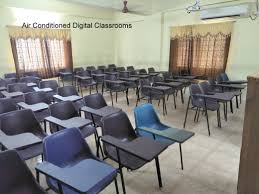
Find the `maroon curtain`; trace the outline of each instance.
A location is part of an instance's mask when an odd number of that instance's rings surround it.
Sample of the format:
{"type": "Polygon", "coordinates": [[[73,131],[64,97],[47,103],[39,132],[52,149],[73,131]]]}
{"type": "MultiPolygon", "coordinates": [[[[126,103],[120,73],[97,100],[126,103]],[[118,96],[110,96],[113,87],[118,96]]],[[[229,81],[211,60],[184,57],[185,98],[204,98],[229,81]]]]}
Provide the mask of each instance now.
{"type": "Polygon", "coordinates": [[[71,40],[63,40],[44,38],[46,39],[36,38],[10,38],[11,46],[16,69],[18,76],[22,76],[25,72],[38,71],[42,78],[51,78],[56,76],[60,68],[66,68],[71,70],[73,69],[72,52],[71,40]]]}
{"type": "Polygon", "coordinates": [[[199,35],[191,37],[190,36],[186,37],[176,37],[171,40],[170,53],[170,63],[169,68],[172,72],[177,73],[182,71],[190,73],[194,75],[203,75],[211,77],[214,77],[221,72],[225,72],[228,56],[231,38],[231,35],[225,35],[221,33],[214,35],[209,33],[204,36],[199,35]]]}

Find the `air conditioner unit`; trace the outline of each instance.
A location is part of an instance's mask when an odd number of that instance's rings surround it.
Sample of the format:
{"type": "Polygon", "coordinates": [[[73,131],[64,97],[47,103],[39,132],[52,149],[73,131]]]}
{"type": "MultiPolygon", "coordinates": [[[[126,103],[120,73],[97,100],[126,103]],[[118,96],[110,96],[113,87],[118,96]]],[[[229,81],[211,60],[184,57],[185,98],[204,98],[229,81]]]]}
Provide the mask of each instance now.
{"type": "Polygon", "coordinates": [[[201,20],[206,20],[223,18],[230,17],[238,17],[243,18],[248,17],[251,15],[253,6],[255,4],[251,4],[247,3],[248,4],[242,4],[230,6],[225,7],[211,8],[202,10],[200,14],[201,20]]]}

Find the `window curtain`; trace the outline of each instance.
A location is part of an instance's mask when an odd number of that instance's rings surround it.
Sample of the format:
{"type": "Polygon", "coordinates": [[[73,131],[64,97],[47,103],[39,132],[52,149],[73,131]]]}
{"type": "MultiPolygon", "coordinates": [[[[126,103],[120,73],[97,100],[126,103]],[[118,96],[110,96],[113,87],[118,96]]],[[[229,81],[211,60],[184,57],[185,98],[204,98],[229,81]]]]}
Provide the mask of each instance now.
{"type": "Polygon", "coordinates": [[[174,73],[186,73],[190,74],[203,76],[214,77],[221,72],[225,72],[228,56],[231,38],[231,34],[233,23],[228,21],[227,23],[207,24],[191,26],[176,27],[172,28],[171,33],[170,56],[170,62],[169,69],[174,73]]]}
{"type": "Polygon", "coordinates": [[[34,71],[38,71],[42,78],[48,78],[55,77],[61,68],[73,69],[72,52],[71,39],[70,30],[35,29],[29,28],[25,28],[10,26],[8,28],[12,50],[16,71],[18,76],[22,76],[26,72],[34,71]]]}

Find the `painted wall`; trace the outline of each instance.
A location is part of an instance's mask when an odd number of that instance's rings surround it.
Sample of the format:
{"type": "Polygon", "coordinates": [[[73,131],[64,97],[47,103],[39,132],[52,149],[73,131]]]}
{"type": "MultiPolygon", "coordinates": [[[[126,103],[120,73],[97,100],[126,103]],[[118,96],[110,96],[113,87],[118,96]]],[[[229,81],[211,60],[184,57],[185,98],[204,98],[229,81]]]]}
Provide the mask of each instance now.
{"type": "MultiPolygon", "coordinates": [[[[94,22],[98,21],[103,23],[112,22],[113,12],[95,8],[76,5],[52,0],[53,1],[40,1],[35,5],[35,1],[29,0],[17,0],[13,1],[1,1],[0,6],[0,51],[0,76],[6,72],[10,72],[15,71],[11,48],[10,46],[9,37],[6,25],[16,25],[20,26],[24,22],[32,23],[33,22],[44,23],[51,22],[60,23],[77,22],[81,23],[88,22],[94,22]],[[21,9],[20,7],[26,7],[25,9],[21,9]],[[99,18],[98,20],[92,18],[99,18]]],[[[82,30],[78,29],[71,29],[72,47],[74,66],[84,66],[94,64],[103,64],[114,63],[114,34],[113,30],[95,29],[86,29],[82,30]]]]}

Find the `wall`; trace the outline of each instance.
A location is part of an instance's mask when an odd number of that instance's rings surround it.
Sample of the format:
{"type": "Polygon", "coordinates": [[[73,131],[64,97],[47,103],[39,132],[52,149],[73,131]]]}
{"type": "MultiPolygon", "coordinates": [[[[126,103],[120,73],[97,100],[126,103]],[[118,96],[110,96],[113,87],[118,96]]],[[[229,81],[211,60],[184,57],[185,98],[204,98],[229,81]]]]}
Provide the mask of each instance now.
{"type": "MultiPolygon", "coordinates": [[[[99,18],[98,22],[111,22],[113,18],[113,12],[100,9],[61,2],[47,0],[42,3],[44,1],[38,1],[37,4],[31,0],[17,0],[13,1],[0,1],[0,41],[1,45],[0,60],[0,76],[6,72],[10,72],[15,71],[11,48],[10,46],[9,37],[6,25],[20,25],[24,22],[35,22],[42,23],[53,22],[57,23],[80,22],[95,22],[97,19],[92,18],[99,18]],[[20,7],[25,7],[25,9],[21,9],[20,7]]],[[[82,30],[78,29],[71,29],[73,58],[74,66],[83,66],[93,64],[101,64],[114,63],[114,34],[113,30],[93,29],[86,29],[82,30]]]]}
{"type": "MultiPolygon", "coordinates": [[[[134,25],[134,31],[121,31],[117,32],[116,37],[120,37],[120,39],[115,46],[115,61],[122,64],[135,64],[141,67],[145,64],[151,66],[157,65],[156,68],[162,70],[168,70],[170,42],[170,28],[174,26],[192,25],[205,23],[199,19],[199,14],[197,13],[188,14],[183,9],[179,10],[169,10],[163,13],[146,17],[140,17],[141,21],[134,25]]],[[[259,31],[259,17],[256,21],[252,21],[248,19],[238,19],[234,24],[231,44],[227,69],[227,73],[234,79],[246,79],[247,75],[252,74],[256,71],[259,71],[259,56],[258,58],[259,41],[258,37],[259,31]]],[[[117,16],[116,19],[122,21],[121,16],[117,16]]],[[[135,21],[138,18],[134,18],[135,21]]],[[[212,22],[218,22],[217,20],[212,22]]]]}

